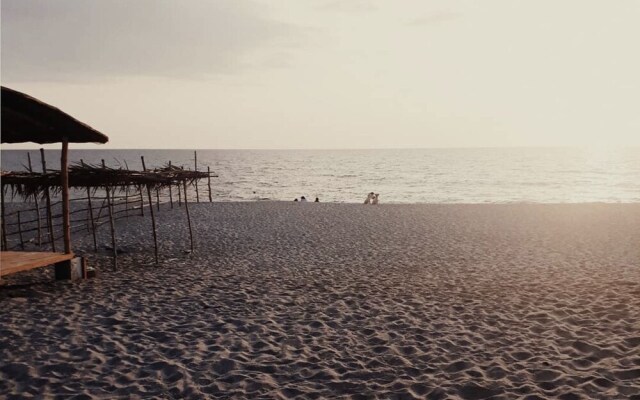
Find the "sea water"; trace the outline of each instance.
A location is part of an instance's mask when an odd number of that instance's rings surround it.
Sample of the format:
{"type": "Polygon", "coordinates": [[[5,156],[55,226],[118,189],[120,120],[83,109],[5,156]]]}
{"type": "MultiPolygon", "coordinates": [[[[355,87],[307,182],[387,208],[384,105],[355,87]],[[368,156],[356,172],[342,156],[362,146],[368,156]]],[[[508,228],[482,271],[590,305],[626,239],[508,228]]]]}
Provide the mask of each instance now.
{"type": "MultiPolygon", "coordinates": [[[[322,150],[197,150],[198,170],[206,170],[208,166],[218,177],[212,179],[212,194],[214,201],[251,201],[274,200],[291,201],[302,196],[312,200],[317,197],[323,202],[363,202],[369,192],[380,193],[380,203],[502,203],[525,202],[551,203],[600,202],[640,202],[640,148],[596,149],[566,148],[461,148],[455,149],[322,150]]],[[[141,169],[140,156],[144,156],[147,167],[160,167],[171,161],[175,165],[194,169],[194,150],[70,150],[70,162],[98,164],[103,160],[111,167],[141,169]]],[[[27,150],[2,150],[2,170],[24,170],[27,163],[27,150]]],[[[48,168],[57,168],[59,164],[59,151],[46,150],[48,168]]],[[[32,162],[36,170],[40,170],[40,156],[38,150],[30,150],[32,162]]],[[[200,196],[208,200],[207,181],[200,181],[200,196]]]]}

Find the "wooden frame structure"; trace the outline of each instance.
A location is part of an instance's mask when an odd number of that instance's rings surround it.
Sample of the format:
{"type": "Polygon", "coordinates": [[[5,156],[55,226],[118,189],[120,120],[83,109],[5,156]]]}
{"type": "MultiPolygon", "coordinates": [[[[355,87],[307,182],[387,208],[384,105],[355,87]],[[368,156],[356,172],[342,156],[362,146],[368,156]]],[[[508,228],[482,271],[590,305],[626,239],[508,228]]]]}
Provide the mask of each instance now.
{"type": "MultiPolygon", "coordinates": [[[[68,153],[69,143],[106,143],[109,138],[105,135],[56,108],[30,96],[3,86],[1,90],[1,113],[2,143],[18,143],[33,142],[41,144],[50,143],[62,143],[60,169],[60,181],[62,200],[64,251],[62,258],[73,257],[71,242],[71,236],[69,212],[69,192],[68,153]]],[[[29,269],[50,265],[53,258],[57,253],[50,253],[41,257],[34,257],[32,253],[24,253],[24,258],[28,257],[33,261],[23,264],[23,268],[29,267],[29,269]]],[[[0,277],[5,274],[3,264],[13,262],[20,259],[20,252],[11,255],[2,253],[0,263],[0,277]]]]}

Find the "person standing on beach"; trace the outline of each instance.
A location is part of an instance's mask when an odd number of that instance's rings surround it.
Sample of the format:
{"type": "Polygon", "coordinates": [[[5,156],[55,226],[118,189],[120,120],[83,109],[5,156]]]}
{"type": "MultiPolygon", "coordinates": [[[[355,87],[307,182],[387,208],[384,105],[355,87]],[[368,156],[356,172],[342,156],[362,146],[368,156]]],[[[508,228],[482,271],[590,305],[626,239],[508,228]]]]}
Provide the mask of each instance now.
{"type": "Polygon", "coordinates": [[[366,206],[366,204],[370,204],[374,194],[374,192],[369,192],[371,193],[368,193],[367,197],[364,203],[366,206]]]}

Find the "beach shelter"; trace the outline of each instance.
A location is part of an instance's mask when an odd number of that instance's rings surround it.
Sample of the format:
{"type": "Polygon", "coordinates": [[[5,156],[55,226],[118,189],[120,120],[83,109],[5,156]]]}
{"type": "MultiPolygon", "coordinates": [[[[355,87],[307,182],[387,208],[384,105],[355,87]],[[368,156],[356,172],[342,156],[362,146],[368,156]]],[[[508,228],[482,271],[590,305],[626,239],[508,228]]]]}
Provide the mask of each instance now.
{"type": "Polygon", "coordinates": [[[69,143],[104,143],[108,142],[108,137],[60,110],[39,100],[18,91],[1,86],[1,129],[0,134],[2,143],[19,143],[32,142],[40,144],[51,143],[62,143],[60,168],[62,203],[62,218],[63,224],[64,254],[37,252],[33,253],[19,252],[2,252],[2,266],[0,266],[0,275],[45,266],[73,258],[71,243],[69,205],[68,154],[69,143]]]}

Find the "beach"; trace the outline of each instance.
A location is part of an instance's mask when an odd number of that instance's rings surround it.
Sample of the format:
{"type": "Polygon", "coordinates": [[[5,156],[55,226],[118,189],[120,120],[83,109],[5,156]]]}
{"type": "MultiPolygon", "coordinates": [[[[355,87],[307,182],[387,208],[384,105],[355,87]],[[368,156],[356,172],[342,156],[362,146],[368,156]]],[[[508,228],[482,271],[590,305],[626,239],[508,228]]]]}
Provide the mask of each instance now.
{"type": "Polygon", "coordinates": [[[0,398],[199,398],[504,399],[640,398],[640,204],[383,204],[379,205],[278,202],[190,203],[195,235],[195,251],[191,253],[184,208],[169,209],[167,204],[157,216],[161,265],[154,265],[150,219],[135,217],[118,221],[119,271],[111,271],[108,227],[100,229],[100,254],[93,254],[91,237],[74,237],[74,251],[87,256],[90,264],[100,270],[97,278],[74,282],[54,281],[51,268],[9,276],[0,291],[0,398]]]}

